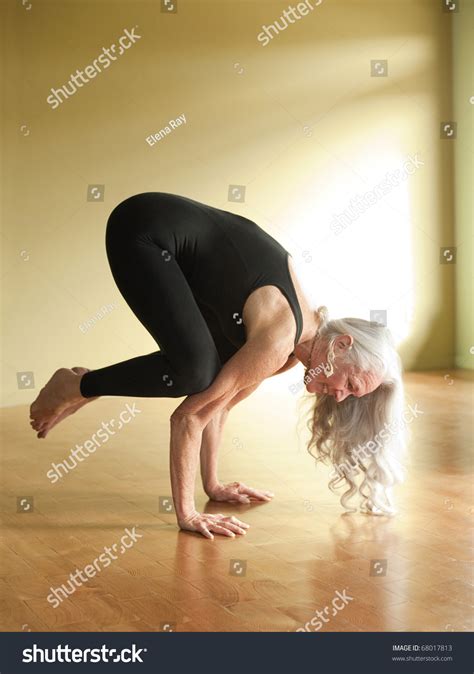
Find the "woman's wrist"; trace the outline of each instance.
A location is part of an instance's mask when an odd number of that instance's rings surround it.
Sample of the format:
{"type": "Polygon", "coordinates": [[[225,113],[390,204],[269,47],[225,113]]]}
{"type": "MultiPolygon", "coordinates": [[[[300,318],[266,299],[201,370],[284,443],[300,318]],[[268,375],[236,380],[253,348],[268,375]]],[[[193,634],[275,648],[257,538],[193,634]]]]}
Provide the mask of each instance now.
{"type": "Polygon", "coordinates": [[[179,525],[190,522],[198,513],[196,509],[194,508],[195,509],[190,509],[181,511],[176,513],[177,515],[177,521],[179,525]]]}
{"type": "Polygon", "coordinates": [[[204,480],[203,482],[203,486],[205,493],[209,496],[210,496],[218,490],[221,486],[221,484],[217,477],[212,477],[214,478],[204,480]]]}
{"type": "Polygon", "coordinates": [[[176,517],[179,523],[193,517],[197,512],[195,503],[194,490],[192,494],[184,493],[182,489],[175,486],[172,490],[174,506],[176,517]]]}

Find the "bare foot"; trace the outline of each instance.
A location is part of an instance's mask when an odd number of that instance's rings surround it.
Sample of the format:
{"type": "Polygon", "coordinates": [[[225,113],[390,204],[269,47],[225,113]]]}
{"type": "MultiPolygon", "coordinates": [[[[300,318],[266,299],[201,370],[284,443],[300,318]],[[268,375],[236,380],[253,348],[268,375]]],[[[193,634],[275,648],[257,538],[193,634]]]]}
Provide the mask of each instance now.
{"type": "MultiPolygon", "coordinates": [[[[75,413],[75,412],[86,404],[94,400],[98,399],[99,395],[95,397],[84,398],[81,400],[68,406],[62,413],[50,420],[39,425],[33,426],[34,422],[30,424],[38,431],[37,437],[42,439],[45,438],[52,428],[68,416],[75,413]]],[[[90,371],[88,368],[78,367],[72,367],[72,371],[79,375],[82,375],[90,371]]]]}
{"type": "Polygon", "coordinates": [[[79,386],[82,375],[89,370],[85,368],[75,368],[71,369],[61,368],[55,372],[51,378],[41,390],[38,396],[31,406],[30,410],[31,426],[38,431],[38,437],[44,438],[52,427],[61,420],[93,399],[82,397],[79,386]]]}

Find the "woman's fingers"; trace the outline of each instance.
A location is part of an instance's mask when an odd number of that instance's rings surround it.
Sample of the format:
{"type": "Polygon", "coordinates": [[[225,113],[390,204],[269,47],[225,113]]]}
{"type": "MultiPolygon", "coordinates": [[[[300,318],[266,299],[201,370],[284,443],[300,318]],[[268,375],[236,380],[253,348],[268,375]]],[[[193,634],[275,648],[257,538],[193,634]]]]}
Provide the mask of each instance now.
{"type": "Polygon", "coordinates": [[[237,535],[245,535],[249,525],[241,521],[234,516],[226,516],[221,513],[216,514],[198,514],[180,523],[181,528],[197,532],[209,539],[214,539],[214,534],[217,534],[233,538],[237,535]]]}
{"type": "Polygon", "coordinates": [[[214,537],[213,535],[205,523],[201,522],[196,526],[197,530],[207,538],[213,539],[214,537]]]}
{"type": "Polygon", "coordinates": [[[225,516],[227,517],[223,518],[231,523],[243,528],[248,529],[250,525],[240,520],[237,517],[233,516],[225,516]]]}
{"type": "Polygon", "coordinates": [[[230,498],[235,502],[249,504],[250,502],[250,498],[246,494],[234,493],[236,494],[232,494],[230,498]]]}
{"type": "Polygon", "coordinates": [[[240,526],[236,524],[232,523],[228,521],[227,522],[223,521],[221,525],[227,528],[233,532],[241,535],[245,535],[246,533],[246,528],[240,526]]]}
{"type": "Polygon", "coordinates": [[[271,492],[262,490],[258,490],[247,486],[246,485],[242,485],[239,490],[239,492],[245,494],[258,500],[269,501],[275,495],[271,492]]]}
{"type": "Polygon", "coordinates": [[[245,535],[249,525],[239,520],[235,516],[213,515],[209,515],[212,519],[210,523],[207,526],[216,533],[227,535],[233,535],[237,534],[241,535],[245,535]]]}
{"type": "Polygon", "coordinates": [[[220,494],[217,500],[232,503],[241,503],[248,504],[251,502],[249,497],[245,494],[240,493],[234,488],[230,488],[220,494]]]}
{"type": "Polygon", "coordinates": [[[266,502],[270,501],[275,496],[271,491],[255,489],[240,482],[234,482],[226,485],[222,486],[220,490],[213,495],[213,500],[234,503],[249,504],[253,501],[266,502]]]}
{"type": "Polygon", "coordinates": [[[209,525],[215,533],[221,534],[226,536],[235,537],[235,533],[228,527],[222,524],[213,523],[209,525]]]}

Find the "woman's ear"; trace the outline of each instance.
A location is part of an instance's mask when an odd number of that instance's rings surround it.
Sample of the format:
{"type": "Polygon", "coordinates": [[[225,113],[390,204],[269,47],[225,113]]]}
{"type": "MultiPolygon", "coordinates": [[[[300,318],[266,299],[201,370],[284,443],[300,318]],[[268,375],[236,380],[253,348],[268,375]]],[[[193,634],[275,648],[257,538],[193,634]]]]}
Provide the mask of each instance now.
{"type": "Polygon", "coordinates": [[[339,335],[335,340],[335,345],[337,349],[340,353],[350,350],[354,341],[352,335],[345,334],[343,335],[339,335]]]}

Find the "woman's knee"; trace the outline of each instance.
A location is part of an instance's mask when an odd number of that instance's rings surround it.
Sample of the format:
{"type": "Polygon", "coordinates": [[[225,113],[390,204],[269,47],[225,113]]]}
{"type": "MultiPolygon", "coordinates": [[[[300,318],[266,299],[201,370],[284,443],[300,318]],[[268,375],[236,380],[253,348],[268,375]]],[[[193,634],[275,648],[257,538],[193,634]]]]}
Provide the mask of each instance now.
{"type": "Polygon", "coordinates": [[[221,368],[220,360],[216,359],[206,359],[208,360],[203,360],[194,366],[191,366],[189,370],[189,376],[187,382],[188,387],[191,389],[191,393],[198,393],[208,388],[213,382],[221,368]]]}

